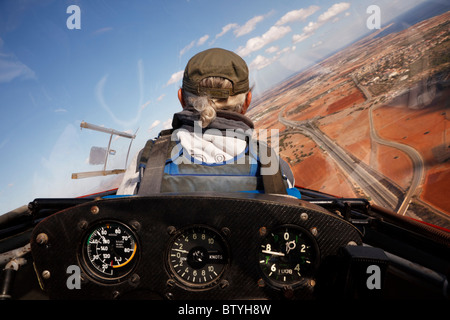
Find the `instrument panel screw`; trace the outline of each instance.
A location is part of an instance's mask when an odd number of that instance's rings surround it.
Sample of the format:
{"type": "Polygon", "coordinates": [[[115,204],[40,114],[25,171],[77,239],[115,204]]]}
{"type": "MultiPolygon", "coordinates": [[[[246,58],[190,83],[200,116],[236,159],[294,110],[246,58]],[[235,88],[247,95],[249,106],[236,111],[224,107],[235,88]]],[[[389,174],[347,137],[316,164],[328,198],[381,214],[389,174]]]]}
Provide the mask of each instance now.
{"type": "Polygon", "coordinates": [[[99,209],[98,206],[92,206],[90,210],[92,214],[97,214],[99,213],[99,209]]]}
{"type": "Polygon", "coordinates": [[[291,286],[284,286],[282,289],[283,294],[286,299],[292,299],[294,295],[294,292],[291,286]]]}
{"type": "Polygon", "coordinates": [[[267,229],[266,227],[262,227],[259,229],[259,233],[261,237],[263,237],[267,235],[267,229]]]}
{"type": "Polygon", "coordinates": [[[134,220],[130,222],[131,227],[136,231],[139,231],[141,228],[141,226],[139,222],[135,220],[134,220]]]}
{"type": "Polygon", "coordinates": [[[82,284],[86,284],[88,281],[88,280],[84,273],[81,273],[80,275],[80,279],[82,284]]]}
{"type": "Polygon", "coordinates": [[[313,236],[317,236],[318,235],[318,231],[316,227],[312,227],[310,230],[313,236]]]}
{"type": "Polygon", "coordinates": [[[83,220],[79,222],[78,225],[79,229],[84,230],[87,228],[88,224],[89,223],[85,220],[83,220]]]}
{"type": "Polygon", "coordinates": [[[174,299],[174,295],[172,293],[168,292],[167,294],[166,292],[166,298],[169,300],[173,300],[174,299]]]}
{"type": "Polygon", "coordinates": [[[225,227],[224,226],[221,230],[222,234],[227,237],[231,234],[231,230],[229,228],[225,227]]]}
{"type": "Polygon", "coordinates": [[[172,287],[175,285],[175,281],[172,279],[168,279],[166,283],[167,287],[171,288],[172,287]]]}
{"type": "Polygon", "coordinates": [[[173,226],[169,226],[167,229],[168,234],[171,235],[175,234],[176,230],[177,229],[173,226]]]}
{"type": "Polygon", "coordinates": [[[229,286],[229,282],[226,280],[221,280],[219,284],[220,288],[223,289],[229,286]]]}
{"type": "Polygon", "coordinates": [[[48,240],[48,238],[47,234],[43,233],[41,233],[36,236],[36,242],[40,245],[42,245],[47,244],[48,240]]]}
{"type": "Polygon", "coordinates": [[[266,286],[264,285],[266,285],[264,280],[260,278],[257,282],[258,287],[262,288],[266,286]]]}
{"type": "Polygon", "coordinates": [[[130,279],[130,282],[133,284],[137,284],[140,282],[140,278],[139,275],[135,274],[133,274],[130,279]]]}
{"type": "Polygon", "coordinates": [[[300,220],[306,221],[308,218],[308,214],[306,213],[301,213],[300,218],[302,219],[300,220]]]}
{"type": "Polygon", "coordinates": [[[51,274],[50,275],[50,271],[46,270],[45,269],[42,273],[42,277],[45,279],[49,279],[51,274]]]}

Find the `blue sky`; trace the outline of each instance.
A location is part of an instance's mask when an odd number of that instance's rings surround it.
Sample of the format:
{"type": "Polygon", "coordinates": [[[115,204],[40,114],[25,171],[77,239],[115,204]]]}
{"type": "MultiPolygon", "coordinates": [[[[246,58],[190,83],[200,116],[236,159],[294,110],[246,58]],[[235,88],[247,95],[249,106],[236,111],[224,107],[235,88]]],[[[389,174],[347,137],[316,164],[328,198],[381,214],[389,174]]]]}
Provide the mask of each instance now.
{"type": "MultiPolygon", "coordinates": [[[[131,157],[141,148],[147,139],[156,136],[159,131],[170,124],[173,113],[181,110],[177,98],[177,91],[181,84],[181,74],[189,58],[196,53],[211,47],[221,47],[239,53],[248,63],[256,95],[271,86],[370,31],[366,28],[367,7],[374,4],[380,7],[382,24],[425,0],[383,0],[309,1],[280,0],[236,1],[187,0],[159,1],[41,0],[31,1],[1,0],[0,8],[0,214],[13,209],[38,197],[61,197],[88,193],[100,181],[96,179],[71,180],[71,173],[100,169],[86,164],[91,145],[107,146],[109,135],[79,128],[80,122],[84,121],[126,132],[138,133],[132,146],[131,157]],[[80,10],[80,29],[69,29],[66,23],[73,13],[66,13],[69,5],[77,5],[80,10]]],[[[122,138],[114,141],[113,146],[117,151],[108,168],[123,168],[129,141],[122,138]]]]}

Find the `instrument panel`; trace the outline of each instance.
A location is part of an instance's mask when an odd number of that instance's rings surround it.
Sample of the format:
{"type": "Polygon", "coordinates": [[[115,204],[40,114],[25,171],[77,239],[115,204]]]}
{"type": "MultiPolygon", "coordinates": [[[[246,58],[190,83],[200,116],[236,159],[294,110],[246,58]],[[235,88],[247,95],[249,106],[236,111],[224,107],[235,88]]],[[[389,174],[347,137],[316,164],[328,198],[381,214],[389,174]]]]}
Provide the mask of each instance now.
{"type": "Polygon", "coordinates": [[[360,232],[351,224],[318,206],[291,197],[253,194],[166,194],[144,197],[125,197],[97,200],[64,210],[52,215],[39,223],[33,231],[31,245],[35,269],[44,290],[54,299],[125,299],[129,298],[158,299],[301,299],[314,298],[322,280],[321,269],[327,262],[338,254],[339,248],[349,245],[362,245],[360,232]]]}

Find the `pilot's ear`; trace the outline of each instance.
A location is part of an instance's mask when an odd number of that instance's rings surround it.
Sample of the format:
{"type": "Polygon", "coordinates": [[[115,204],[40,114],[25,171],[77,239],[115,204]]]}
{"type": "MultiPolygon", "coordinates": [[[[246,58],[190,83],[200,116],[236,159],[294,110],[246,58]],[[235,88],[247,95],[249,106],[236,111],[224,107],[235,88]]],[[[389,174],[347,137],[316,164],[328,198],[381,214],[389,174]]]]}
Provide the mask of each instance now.
{"type": "Polygon", "coordinates": [[[252,93],[253,92],[249,91],[246,96],[245,102],[244,103],[242,107],[241,114],[245,114],[247,110],[250,105],[252,98],[252,93]]]}
{"type": "Polygon", "coordinates": [[[178,91],[178,98],[183,108],[184,109],[186,105],[183,97],[183,92],[181,88],[178,91]]]}

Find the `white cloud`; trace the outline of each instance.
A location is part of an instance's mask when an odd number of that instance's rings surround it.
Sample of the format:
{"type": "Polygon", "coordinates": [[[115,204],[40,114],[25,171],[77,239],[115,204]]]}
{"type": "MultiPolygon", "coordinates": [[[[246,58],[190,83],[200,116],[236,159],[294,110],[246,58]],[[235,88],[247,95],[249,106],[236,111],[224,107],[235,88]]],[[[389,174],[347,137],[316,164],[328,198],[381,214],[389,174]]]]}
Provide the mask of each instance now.
{"type": "Polygon", "coordinates": [[[162,123],[163,130],[172,128],[172,123],[173,119],[171,118],[168,119],[162,123]]]}
{"type": "Polygon", "coordinates": [[[277,53],[278,56],[284,53],[295,51],[296,47],[294,46],[290,47],[286,47],[278,52],[277,53]]]}
{"type": "Polygon", "coordinates": [[[240,26],[239,24],[235,23],[230,23],[226,25],[223,27],[221,32],[215,36],[216,39],[223,36],[227,33],[232,30],[234,30],[234,32],[233,32],[236,37],[240,37],[249,33],[255,29],[257,24],[263,21],[266,17],[272,13],[273,12],[269,12],[268,14],[256,16],[247,21],[244,25],[240,26]]]}
{"type": "Polygon", "coordinates": [[[267,53],[273,53],[278,51],[279,49],[279,47],[277,46],[272,46],[268,48],[264,51],[267,53]]]}
{"type": "MultiPolygon", "coordinates": [[[[294,46],[290,47],[287,47],[281,50],[277,51],[275,55],[269,58],[259,55],[250,63],[249,68],[252,69],[260,70],[266,67],[276,61],[280,58],[282,54],[294,51],[297,48],[294,46]]],[[[272,47],[270,48],[274,48],[276,47],[272,47]]],[[[267,49],[266,52],[268,51],[267,49]]]]}
{"type": "Polygon", "coordinates": [[[260,15],[262,16],[256,16],[247,21],[244,25],[237,28],[234,32],[235,36],[238,37],[242,36],[249,33],[254,30],[257,24],[258,23],[264,20],[264,16],[260,15]]]}
{"type": "Polygon", "coordinates": [[[184,70],[182,70],[177,72],[173,74],[169,80],[166,85],[168,85],[173,84],[178,82],[183,78],[184,70]]]}
{"type": "Polygon", "coordinates": [[[155,120],[150,126],[148,129],[148,132],[150,132],[160,124],[162,122],[159,120],[155,120]]]}
{"type": "Polygon", "coordinates": [[[254,69],[259,70],[269,65],[274,62],[275,58],[276,57],[268,58],[261,55],[259,55],[250,63],[249,67],[250,69],[254,69]]]}
{"type": "Polygon", "coordinates": [[[268,31],[261,36],[255,37],[248,40],[245,47],[238,47],[237,53],[242,56],[246,56],[253,52],[258,50],[262,48],[268,44],[273,42],[284,37],[288,33],[292,31],[289,26],[272,26],[268,31]]]}
{"type": "Polygon", "coordinates": [[[146,108],[146,107],[150,105],[151,101],[150,100],[146,102],[140,106],[141,111],[142,110],[146,108]]]}
{"type": "Polygon", "coordinates": [[[115,30],[112,27],[103,27],[105,28],[101,28],[96,30],[91,34],[95,36],[102,35],[102,34],[115,30]]]}
{"type": "Polygon", "coordinates": [[[318,23],[324,23],[340,13],[346,10],[350,7],[350,3],[342,2],[341,3],[337,3],[333,5],[325,12],[318,17],[318,23]]]}
{"type": "Polygon", "coordinates": [[[200,38],[197,42],[197,46],[203,45],[208,39],[209,37],[209,35],[204,35],[204,36],[200,38]]]}
{"type": "Polygon", "coordinates": [[[195,41],[192,41],[191,43],[186,46],[180,51],[179,55],[180,57],[186,53],[188,51],[195,45],[195,41]]]}
{"type": "Polygon", "coordinates": [[[192,41],[179,52],[179,56],[181,57],[183,55],[195,46],[200,46],[204,44],[209,38],[209,35],[206,34],[198,39],[199,40],[194,40],[192,41]]]}
{"type": "Polygon", "coordinates": [[[160,95],[157,99],[157,101],[161,101],[165,96],[165,94],[160,95]]]}
{"type": "Polygon", "coordinates": [[[55,109],[54,112],[57,113],[63,113],[67,112],[67,110],[63,108],[57,108],[59,109],[55,109]]]}
{"type": "Polygon", "coordinates": [[[297,10],[293,10],[287,13],[281,18],[277,21],[275,25],[282,25],[288,23],[290,23],[296,21],[303,21],[318,10],[319,10],[319,6],[312,5],[306,9],[300,8],[302,9],[297,10]]]}
{"type": "Polygon", "coordinates": [[[235,23],[230,23],[223,27],[221,32],[218,34],[217,34],[215,38],[217,39],[217,38],[221,37],[227,33],[231,30],[239,27],[239,25],[235,23]]]}
{"type": "Polygon", "coordinates": [[[323,42],[321,41],[319,41],[315,43],[312,45],[312,48],[314,48],[321,45],[323,42]]]}
{"type": "Polygon", "coordinates": [[[309,22],[303,29],[303,34],[295,34],[292,39],[293,43],[297,43],[303,41],[313,35],[316,30],[329,21],[333,19],[337,15],[342,12],[346,10],[350,7],[350,3],[344,2],[334,4],[326,11],[319,16],[316,22],[309,22]]]}
{"type": "Polygon", "coordinates": [[[306,34],[311,34],[320,27],[320,24],[316,22],[309,22],[308,25],[307,25],[303,28],[303,32],[306,34]]]}
{"type": "Polygon", "coordinates": [[[292,41],[294,42],[292,43],[297,43],[303,41],[308,38],[312,35],[312,33],[308,34],[302,33],[303,34],[299,34],[293,35],[292,41]]]}

